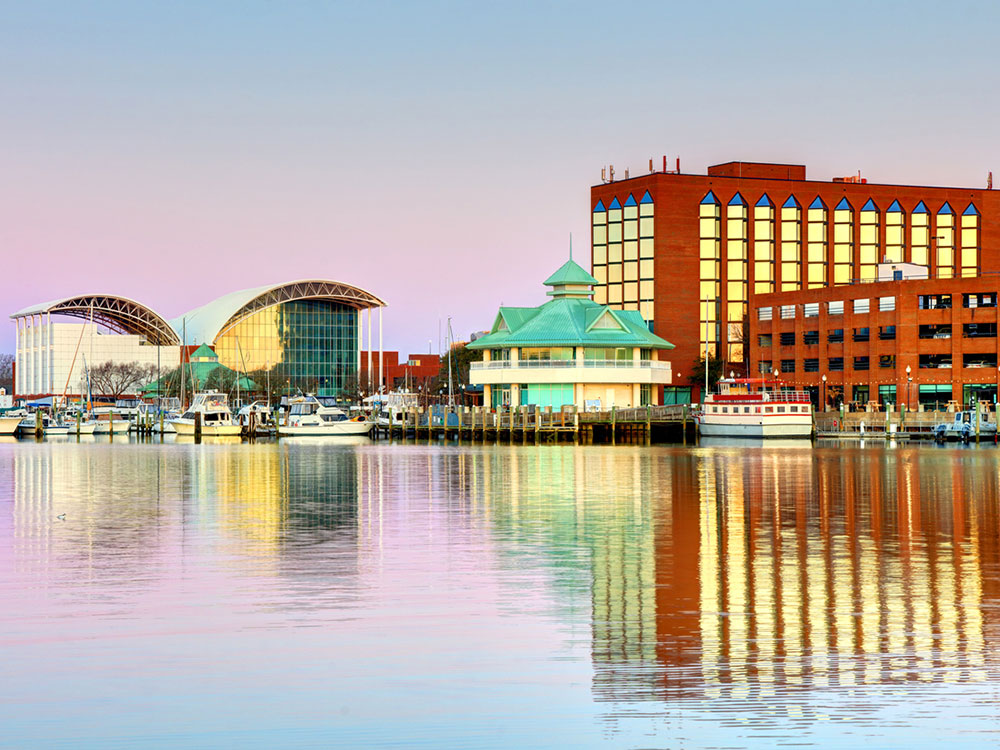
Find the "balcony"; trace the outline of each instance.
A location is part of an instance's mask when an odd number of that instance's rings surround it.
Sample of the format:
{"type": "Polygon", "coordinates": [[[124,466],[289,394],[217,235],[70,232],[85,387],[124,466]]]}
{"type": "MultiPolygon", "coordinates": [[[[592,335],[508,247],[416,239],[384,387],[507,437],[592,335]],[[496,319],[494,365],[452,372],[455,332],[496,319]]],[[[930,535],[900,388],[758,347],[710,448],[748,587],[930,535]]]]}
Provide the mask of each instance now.
{"type": "Polygon", "coordinates": [[[668,384],[672,381],[671,363],[667,361],[645,360],[570,359],[566,360],[530,360],[474,362],[470,364],[470,380],[472,384],[529,383],[635,383],[668,384]]]}

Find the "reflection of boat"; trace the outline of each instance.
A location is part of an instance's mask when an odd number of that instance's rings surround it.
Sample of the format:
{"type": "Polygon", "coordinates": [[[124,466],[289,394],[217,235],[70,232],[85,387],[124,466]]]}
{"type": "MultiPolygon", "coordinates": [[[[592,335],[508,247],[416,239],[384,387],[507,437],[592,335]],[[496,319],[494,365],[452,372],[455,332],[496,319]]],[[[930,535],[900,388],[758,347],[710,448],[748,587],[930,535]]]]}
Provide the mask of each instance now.
{"type": "Polygon", "coordinates": [[[720,380],[718,392],[707,397],[699,420],[701,436],[713,436],[775,438],[809,437],[812,432],[812,407],[808,393],[788,389],[778,380],[732,378],[720,380]]]}
{"type": "Polygon", "coordinates": [[[786,448],[794,448],[798,449],[809,448],[810,444],[795,438],[773,438],[767,439],[760,437],[741,438],[737,437],[702,437],[699,442],[700,447],[723,448],[734,448],[745,449],[749,447],[786,448]]]}
{"type": "Polygon", "coordinates": [[[201,433],[202,437],[223,436],[238,436],[242,433],[240,425],[234,422],[231,411],[228,405],[228,395],[218,392],[205,392],[196,394],[194,401],[191,406],[182,416],[172,420],[171,424],[178,435],[194,436],[195,432],[195,416],[200,414],[201,426],[201,433]]]}
{"type": "Polygon", "coordinates": [[[337,437],[348,435],[367,435],[372,428],[372,424],[363,416],[350,418],[347,413],[335,405],[335,399],[331,397],[319,397],[309,395],[292,399],[289,404],[289,412],[286,418],[286,423],[278,426],[278,435],[288,437],[297,436],[337,437]]]}
{"type": "MultiPolygon", "coordinates": [[[[968,441],[977,434],[975,411],[961,411],[954,413],[953,421],[938,424],[934,430],[934,439],[940,441],[953,440],[959,440],[968,441]]],[[[979,416],[978,435],[991,438],[997,434],[997,423],[989,421],[989,413],[980,412],[979,416]]]]}
{"type": "MultiPolygon", "coordinates": [[[[339,435],[335,442],[336,446],[351,446],[372,445],[372,440],[366,435],[339,435]]],[[[299,435],[293,443],[296,447],[303,446],[324,446],[328,447],[332,445],[327,436],[303,436],[299,435]]]]}

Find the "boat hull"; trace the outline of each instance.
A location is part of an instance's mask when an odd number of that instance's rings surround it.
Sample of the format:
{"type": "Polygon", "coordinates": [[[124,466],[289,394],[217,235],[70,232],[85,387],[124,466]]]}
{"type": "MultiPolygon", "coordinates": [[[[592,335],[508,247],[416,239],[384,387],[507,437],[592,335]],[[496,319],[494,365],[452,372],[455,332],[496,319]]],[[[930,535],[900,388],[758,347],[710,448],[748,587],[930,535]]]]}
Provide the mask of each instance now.
{"type": "MultiPolygon", "coordinates": [[[[202,425],[201,430],[202,437],[225,437],[240,436],[242,431],[241,425],[224,425],[212,424],[210,425],[202,425]]],[[[195,436],[195,425],[193,420],[181,420],[172,420],[171,424],[175,433],[180,436],[195,436]]]]}
{"type": "Polygon", "coordinates": [[[93,434],[123,434],[128,432],[131,426],[131,422],[124,420],[96,420],[94,424],[93,434]]]}
{"type": "Polygon", "coordinates": [[[371,422],[342,421],[330,424],[298,426],[278,426],[278,433],[279,437],[295,437],[299,436],[322,437],[356,436],[367,435],[371,430],[373,426],[371,422]]]}
{"type": "Polygon", "coordinates": [[[7,436],[14,435],[17,431],[21,423],[22,419],[21,417],[0,417],[0,435],[7,436]]]}
{"type": "Polygon", "coordinates": [[[760,420],[748,421],[729,421],[703,420],[700,424],[700,435],[708,437],[728,437],[757,439],[766,438],[809,438],[812,434],[812,425],[811,420],[807,421],[798,420],[768,421],[760,420]]]}

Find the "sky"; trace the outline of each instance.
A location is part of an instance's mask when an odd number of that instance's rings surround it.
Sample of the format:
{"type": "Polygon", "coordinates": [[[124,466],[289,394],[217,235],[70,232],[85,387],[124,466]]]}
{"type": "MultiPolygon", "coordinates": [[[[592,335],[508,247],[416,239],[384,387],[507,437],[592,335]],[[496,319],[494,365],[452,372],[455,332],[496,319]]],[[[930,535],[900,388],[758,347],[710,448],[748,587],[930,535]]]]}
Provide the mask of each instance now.
{"type": "MultiPolygon", "coordinates": [[[[1000,168],[1000,141],[996,139],[1000,4],[895,2],[502,3],[48,2],[0,2],[0,314],[77,293],[121,294],[145,303],[169,319],[233,290],[305,278],[329,278],[360,286],[384,298],[385,347],[410,354],[438,348],[439,332],[450,316],[456,340],[490,326],[499,305],[536,305],[545,300],[542,281],[567,258],[571,233],[579,260],[589,259],[589,191],[607,164],[642,174],[650,158],[680,157],[683,172],[703,173],[707,165],[736,159],[805,163],[811,179],[861,173],[871,181],[984,187],[988,170],[1000,168]]],[[[14,350],[14,324],[0,325],[0,352],[14,350]]]]}

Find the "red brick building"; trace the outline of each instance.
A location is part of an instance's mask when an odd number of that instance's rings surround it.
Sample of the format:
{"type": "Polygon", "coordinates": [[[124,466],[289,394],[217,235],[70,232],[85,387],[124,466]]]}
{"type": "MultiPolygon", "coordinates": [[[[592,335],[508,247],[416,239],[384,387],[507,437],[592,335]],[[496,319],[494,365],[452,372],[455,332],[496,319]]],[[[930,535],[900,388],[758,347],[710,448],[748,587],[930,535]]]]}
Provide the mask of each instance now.
{"type": "Polygon", "coordinates": [[[807,180],[805,166],[735,162],[709,167],[705,175],[659,172],[591,187],[592,273],[599,281],[594,300],[625,309],[638,309],[656,332],[676,345],[671,357],[676,383],[685,386],[703,352],[725,359],[725,368],[741,374],[757,369],[747,362],[750,304],[756,295],[802,292],[874,280],[878,263],[884,260],[928,266],[931,286],[939,279],[972,278],[988,272],[1000,272],[1000,198],[996,192],[984,189],[874,184],[856,178],[828,181],[807,180]]]}
{"type": "Polygon", "coordinates": [[[889,281],[810,290],[757,295],[752,298],[750,320],[750,359],[756,372],[777,373],[780,378],[812,392],[816,402],[836,406],[841,400],[863,406],[870,401],[914,407],[918,404],[944,406],[950,400],[966,404],[974,397],[995,400],[1000,373],[998,369],[997,300],[1000,293],[1000,275],[990,274],[972,278],[889,281]]]}
{"type": "MultiPolygon", "coordinates": [[[[383,384],[386,391],[405,388],[408,383],[409,389],[414,391],[437,376],[440,368],[440,356],[436,354],[410,354],[401,363],[399,352],[393,351],[383,351],[384,363],[382,370],[383,384]]],[[[368,363],[369,351],[360,351],[361,364],[360,383],[364,390],[368,391],[368,363]]],[[[371,379],[373,391],[378,389],[379,369],[379,351],[371,351],[372,368],[371,379]]]]}

